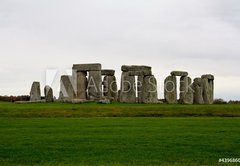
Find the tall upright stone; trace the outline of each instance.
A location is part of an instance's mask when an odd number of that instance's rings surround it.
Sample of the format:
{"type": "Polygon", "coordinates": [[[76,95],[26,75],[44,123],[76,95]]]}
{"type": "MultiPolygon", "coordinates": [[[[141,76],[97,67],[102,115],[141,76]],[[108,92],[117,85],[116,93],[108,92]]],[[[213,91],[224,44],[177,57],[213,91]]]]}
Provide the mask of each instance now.
{"type": "Polygon", "coordinates": [[[120,98],[120,102],[127,103],[135,103],[136,101],[136,93],[135,80],[135,76],[129,76],[129,72],[122,72],[121,81],[120,98]]]}
{"type": "Polygon", "coordinates": [[[177,87],[176,76],[169,76],[165,79],[164,84],[164,94],[166,102],[170,104],[176,104],[177,102],[177,89],[176,89],[177,87]]]}
{"type": "Polygon", "coordinates": [[[204,103],[207,104],[212,104],[214,100],[214,76],[209,74],[205,74],[207,75],[202,75],[202,78],[201,76],[203,83],[203,95],[204,103]]]}
{"type": "Polygon", "coordinates": [[[34,102],[37,101],[41,100],[41,97],[40,84],[39,82],[33,82],[30,93],[30,101],[34,102]]]}
{"type": "Polygon", "coordinates": [[[194,104],[204,104],[203,95],[203,80],[200,78],[195,78],[193,83],[194,97],[194,104]]]}
{"type": "Polygon", "coordinates": [[[73,85],[75,92],[76,96],[74,97],[77,99],[86,100],[87,98],[87,72],[85,71],[81,71],[73,70],[73,77],[74,87],[73,85]]]}
{"type": "Polygon", "coordinates": [[[193,104],[193,92],[192,85],[191,87],[192,82],[191,78],[186,76],[182,76],[180,79],[180,103],[183,104],[193,104]]]}
{"type": "Polygon", "coordinates": [[[101,70],[97,71],[89,71],[88,84],[87,89],[88,87],[88,96],[90,100],[100,100],[102,96],[102,83],[101,70]]]}
{"type": "Polygon", "coordinates": [[[71,100],[74,99],[74,98],[76,95],[74,91],[73,85],[74,83],[73,84],[73,80],[72,76],[68,75],[63,75],[62,77],[61,75],[60,87],[60,91],[59,100],[63,100],[63,101],[67,100],[71,100]]]}
{"type": "Polygon", "coordinates": [[[48,85],[44,87],[44,91],[45,97],[46,102],[53,102],[54,101],[53,96],[53,89],[49,86],[48,85]]]}
{"type": "Polygon", "coordinates": [[[144,76],[143,75],[139,75],[137,78],[137,89],[138,95],[137,93],[138,99],[138,103],[143,103],[143,88],[144,84],[143,86],[144,76]]]}
{"type": "Polygon", "coordinates": [[[153,76],[146,76],[143,78],[142,95],[142,102],[145,103],[158,103],[158,99],[157,86],[157,82],[156,78],[152,75],[153,76]]]}
{"type": "Polygon", "coordinates": [[[111,101],[117,101],[118,97],[118,91],[117,87],[116,78],[117,77],[113,76],[106,75],[105,77],[104,75],[103,84],[103,93],[104,97],[105,97],[111,101]]]}

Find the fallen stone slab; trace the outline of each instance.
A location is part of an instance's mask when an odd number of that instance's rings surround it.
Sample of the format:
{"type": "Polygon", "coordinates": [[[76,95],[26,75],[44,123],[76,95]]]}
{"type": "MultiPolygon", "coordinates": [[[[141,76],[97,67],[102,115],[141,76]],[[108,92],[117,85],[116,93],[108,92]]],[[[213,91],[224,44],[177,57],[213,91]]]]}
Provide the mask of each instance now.
{"type": "Polygon", "coordinates": [[[47,101],[45,100],[38,100],[36,101],[16,101],[13,103],[19,104],[23,104],[36,103],[45,103],[47,101]]]}
{"type": "Polygon", "coordinates": [[[142,66],[138,65],[140,66],[134,65],[129,66],[127,65],[123,65],[121,68],[121,69],[123,72],[134,71],[149,70],[153,69],[149,66],[142,66]]]}
{"type": "Polygon", "coordinates": [[[111,70],[106,69],[102,70],[101,71],[101,75],[112,76],[114,76],[115,72],[115,70],[111,70]]]}
{"type": "Polygon", "coordinates": [[[101,69],[101,64],[97,63],[92,63],[94,64],[74,64],[72,68],[73,70],[82,71],[100,71],[101,69]]]}
{"type": "Polygon", "coordinates": [[[172,71],[171,74],[173,76],[188,76],[188,72],[182,71],[172,71]]]}

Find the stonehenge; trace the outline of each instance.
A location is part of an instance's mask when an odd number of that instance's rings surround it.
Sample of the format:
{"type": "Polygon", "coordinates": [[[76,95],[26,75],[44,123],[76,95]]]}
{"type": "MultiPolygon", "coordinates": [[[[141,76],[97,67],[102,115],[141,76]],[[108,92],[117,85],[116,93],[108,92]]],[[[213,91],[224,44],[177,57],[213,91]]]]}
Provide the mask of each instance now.
{"type": "MultiPolygon", "coordinates": [[[[74,64],[72,67],[72,75],[62,75],[60,79],[60,88],[59,97],[57,101],[62,102],[80,103],[91,102],[95,102],[104,104],[108,104],[112,102],[129,103],[135,103],[158,104],[162,103],[173,104],[213,104],[214,98],[214,76],[210,74],[205,74],[200,77],[192,79],[186,71],[173,71],[164,79],[164,99],[158,99],[157,79],[155,77],[152,72],[152,67],[143,65],[123,65],[121,68],[121,77],[120,88],[118,89],[117,80],[115,76],[115,70],[109,69],[102,69],[102,65],[99,63],[93,63],[89,64],[74,64]],[[180,84],[179,88],[177,84],[180,84]]],[[[30,94],[30,102],[41,101],[40,83],[38,82],[33,82],[30,94]]],[[[47,102],[53,102],[53,89],[49,86],[45,86],[44,90],[45,100],[47,102]]]]}

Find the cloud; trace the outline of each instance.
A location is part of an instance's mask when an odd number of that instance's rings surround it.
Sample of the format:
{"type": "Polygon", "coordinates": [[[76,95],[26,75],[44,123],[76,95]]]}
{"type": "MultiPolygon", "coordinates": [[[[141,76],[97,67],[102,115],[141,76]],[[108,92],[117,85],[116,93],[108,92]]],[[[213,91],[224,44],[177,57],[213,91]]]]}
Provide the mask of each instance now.
{"type": "MultiPolygon", "coordinates": [[[[144,64],[152,66],[155,74],[160,85],[166,76],[173,70],[179,69],[188,71],[192,77],[199,76],[205,73],[212,73],[223,80],[235,89],[239,88],[239,81],[240,73],[238,67],[240,47],[239,48],[240,38],[239,26],[240,12],[240,2],[237,0],[181,0],[152,0],[148,1],[142,0],[88,0],[90,1],[76,0],[69,1],[63,0],[45,0],[41,1],[21,0],[1,0],[0,5],[0,51],[1,59],[0,63],[1,85],[0,94],[16,94],[29,93],[26,89],[30,88],[29,84],[35,80],[43,81],[44,73],[47,68],[56,68],[62,70],[71,67],[73,63],[81,63],[98,62],[102,63],[104,68],[112,68],[116,70],[118,79],[120,82],[120,68],[122,64],[144,64]],[[9,83],[9,72],[5,71],[9,71],[19,76],[11,78],[13,82],[9,83]],[[22,86],[17,86],[20,81],[22,86]]],[[[225,85],[221,85],[222,80],[216,86],[217,97],[229,98],[233,96],[237,98],[236,94],[232,95],[234,91],[228,91],[225,85]]]]}

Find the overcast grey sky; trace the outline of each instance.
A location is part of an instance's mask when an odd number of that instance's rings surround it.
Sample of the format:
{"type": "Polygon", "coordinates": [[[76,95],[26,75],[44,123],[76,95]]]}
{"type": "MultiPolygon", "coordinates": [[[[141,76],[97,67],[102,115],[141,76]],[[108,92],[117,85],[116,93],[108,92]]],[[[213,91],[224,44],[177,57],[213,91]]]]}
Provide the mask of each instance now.
{"type": "MultiPolygon", "coordinates": [[[[120,81],[120,67],[124,64],[141,64],[153,66],[153,71],[158,80],[160,97],[163,97],[163,80],[173,70],[186,70],[192,78],[208,73],[215,74],[215,97],[227,99],[240,99],[240,0],[234,0],[40,0],[0,0],[0,77],[0,95],[11,95],[29,94],[30,88],[33,81],[40,81],[43,88],[45,81],[46,69],[55,69],[59,71],[56,79],[58,84],[60,74],[71,68],[73,63],[88,63],[97,62],[102,63],[103,68],[115,68],[118,81],[120,81]]],[[[54,89],[58,86],[55,82],[54,89]]],[[[59,93],[55,91],[55,96],[59,93]]]]}

